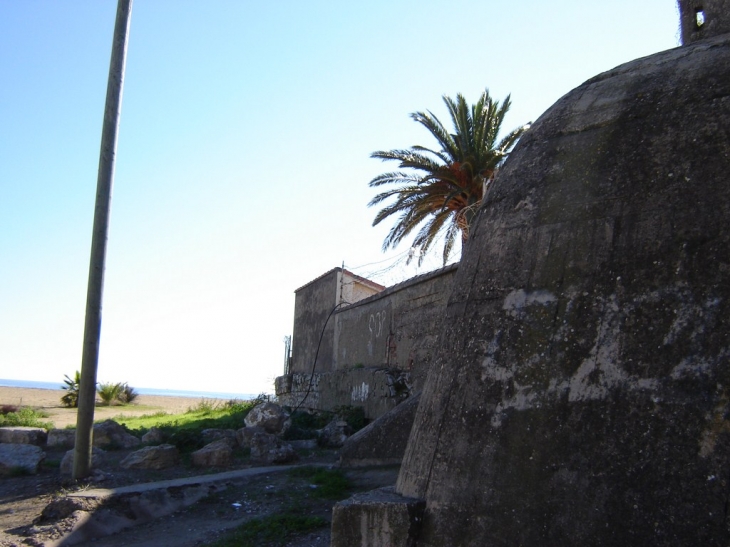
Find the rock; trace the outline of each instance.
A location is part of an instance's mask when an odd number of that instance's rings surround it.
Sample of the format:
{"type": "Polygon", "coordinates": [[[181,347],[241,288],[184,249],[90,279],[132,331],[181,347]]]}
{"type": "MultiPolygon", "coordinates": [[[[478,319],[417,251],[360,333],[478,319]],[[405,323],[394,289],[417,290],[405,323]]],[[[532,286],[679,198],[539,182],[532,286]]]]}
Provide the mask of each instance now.
{"type": "Polygon", "coordinates": [[[65,497],[53,500],[42,510],[41,515],[33,522],[40,524],[51,522],[55,522],[70,517],[75,511],[84,511],[93,510],[99,501],[82,498],[73,498],[65,497]]]}
{"type": "Polygon", "coordinates": [[[275,435],[263,432],[257,432],[252,436],[250,441],[251,449],[251,459],[262,463],[271,464],[279,464],[292,462],[298,460],[298,455],[290,444],[283,442],[280,438],[275,435]]]}
{"type": "Polygon", "coordinates": [[[213,428],[209,429],[202,430],[202,436],[205,443],[208,444],[221,439],[226,440],[231,448],[234,448],[237,444],[236,431],[232,429],[218,429],[213,428]]]}
{"type": "Polygon", "coordinates": [[[30,444],[20,444],[2,443],[0,446],[0,475],[7,475],[15,472],[18,470],[33,474],[37,473],[41,464],[45,457],[45,453],[40,447],[30,444]]]}
{"type": "Polygon", "coordinates": [[[278,435],[282,435],[291,427],[291,419],[288,412],[284,410],[281,406],[275,403],[267,402],[258,405],[251,410],[244,419],[246,426],[251,427],[257,426],[265,429],[267,433],[278,435]]]}
{"type": "Polygon", "coordinates": [[[158,470],[172,467],[179,463],[180,459],[180,455],[177,447],[169,444],[145,447],[130,454],[120,462],[120,466],[125,469],[151,469],[158,470]]]}
{"type": "Polygon", "coordinates": [[[340,464],[345,467],[355,467],[400,464],[403,458],[420,399],[420,392],[400,404],[390,411],[354,434],[346,440],[340,451],[340,464]]]}
{"type": "Polygon", "coordinates": [[[342,447],[346,440],[352,433],[352,429],[346,421],[338,419],[335,419],[318,432],[318,442],[321,446],[329,448],[337,448],[342,447]]]}
{"type": "Polygon", "coordinates": [[[239,429],[236,433],[236,439],[239,446],[246,448],[251,448],[251,440],[254,434],[259,433],[267,433],[262,427],[255,426],[250,427],[246,427],[239,429]]]}
{"type": "MultiPolygon", "coordinates": [[[[74,450],[73,449],[66,452],[61,462],[60,469],[60,474],[68,476],[73,474],[73,468],[74,450]]],[[[106,460],[106,452],[102,449],[97,447],[93,447],[92,452],[91,469],[98,468],[104,464],[106,460]]]]}
{"type": "Polygon", "coordinates": [[[144,444],[161,444],[164,440],[164,436],[162,430],[156,427],[152,427],[149,431],[142,436],[141,441],[144,444]]]}
{"type": "Polygon", "coordinates": [[[233,451],[229,444],[229,440],[221,439],[209,444],[191,454],[191,460],[193,465],[197,467],[221,467],[230,465],[233,451]]]}
{"type": "Polygon", "coordinates": [[[49,447],[72,448],[75,443],[75,429],[50,429],[47,435],[46,446],[49,447]]]}
{"type": "Polygon", "coordinates": [[[289,440],[288,443],[296,450],[312,450],[316,449],[318,445],[317,439],[309,439],[289,440]]]}
{"type": "Polygon", "coordinates": [[[43,446],[46,442],[47,436],[46,430],[42,428],[16,426],[18,427],[0,427],[0,443],[23,444],[30,444],[39,446],[43,446]]]}
{"type": "Polygon", "coordinates": [[[101,448],[131,448],[141,445],[141,440],[128,432],[118,423],[110,419],[100,423],[93,425],[93,446],[101,448]]]}

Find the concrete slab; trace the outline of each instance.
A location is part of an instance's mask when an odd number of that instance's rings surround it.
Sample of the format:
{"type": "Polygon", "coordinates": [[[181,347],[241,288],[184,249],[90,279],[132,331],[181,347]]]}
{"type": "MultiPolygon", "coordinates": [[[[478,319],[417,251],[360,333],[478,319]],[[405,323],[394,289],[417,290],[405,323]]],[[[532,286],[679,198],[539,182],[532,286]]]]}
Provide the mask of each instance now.
{"type": "Polygon", "coordinates": [[[118,495],[133,494],[165,489],[173,487],[175,488],[227,481],[268,473],[284,471],[296,466],[284,466],[255,467],[214,474],[210,474],[139,484],[110,489],[96,488],[70,493],[67,497],[106,499],[118,495]]]}

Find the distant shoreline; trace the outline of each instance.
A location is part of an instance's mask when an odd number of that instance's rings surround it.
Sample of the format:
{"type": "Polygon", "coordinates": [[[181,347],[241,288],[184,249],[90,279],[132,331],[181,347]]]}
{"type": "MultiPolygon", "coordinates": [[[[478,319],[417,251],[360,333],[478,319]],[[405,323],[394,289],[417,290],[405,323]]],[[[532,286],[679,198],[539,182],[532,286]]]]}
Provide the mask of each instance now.
{"type": "MultiPolygon", "coordinates": [[[[204,399],[247,400],[255,398],[258,394],[254,393],[207,392],[203,391],[178,390],[155,388],[140,388],[133,386],[136,392],[142,395],[172,397],[204,399]]],[[[46,382],[19,380],[0,379],[0,387],[54,390],[54,391],[62,389],[63,382],[46,382]]]]}

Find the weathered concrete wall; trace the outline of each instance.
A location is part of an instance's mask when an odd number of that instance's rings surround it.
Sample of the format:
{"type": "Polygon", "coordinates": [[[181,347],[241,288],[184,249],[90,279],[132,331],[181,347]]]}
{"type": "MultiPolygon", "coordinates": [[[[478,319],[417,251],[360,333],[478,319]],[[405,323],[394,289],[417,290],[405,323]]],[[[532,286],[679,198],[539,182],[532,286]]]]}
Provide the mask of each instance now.
{"type": "Polygon", "coordinates": [[[334,368],[341,370],[355,366],[384,367],[411,372],[411,379],[417,390],[422,386],[435,350],[442,316],[452,289],[454,276],[459,265],[454,265],[416,277],[339,311],[335,314],[334,355],[334,368]]]}
{"type": "Polygon", "coordinates": [[[341,406],[355,406],[362,407],[366,418],[371,420],[383,415],[409,396],[410,392],[410,375],[406,372],[390,369],[362,367],[321,373],[307,374],[297,373],[277,379],[277,395],[280,403],[293,408],[300,407],[317,410],[331,411],[341,406]]]}
{"type": "Polygon", "coordinates": [[[394,408],[348,438],[340,450],[340,465],[344,467],[358,467],[392,465],[400,465],[403,458],[420,399],[420,393],[410,397],[394,408]]]}
{"type": "Polygon", "coordinates": [[[365,493],[357,494],[351,498],[337,503],[333,508],[330,547],[352,547],[360,545],[364,547],[414,547],[422,519],[425,504],[422,500],[405,498],[394,493],[392,486],[365,493]]]}
{"type": "Polygon", "coordinates": [[[635,61],[593,78],[556,103],[521,140],[489,192],[464,253],[445,318],[441,346],[424,389],[397,485],[398,493],[427,501],[419,547],[454,546],[538,545],[542,547],[730,545],[730,419],[730,39],[725,35],[635,61]]]}
{"type": "Polygon", "coordinates": [[[339,282],[339,269],[334,269],[297,290],[295,294],[295,302],[291,367],[292,371],[304,373],[310,372],[316,356],[317,356],[316,370],[320,372],[332,370],[333,364],[332,350],[334,335],[334,321],[327,319],[333,309],[337,305],[340,291],[339,282]],[[317,354],[317,350],[319,342],[322,335],[322,341],[317,354]],[[327,321],[323,337],[322,331],[327,321]]]}
{"type": "Polygon", "coordinates": [[[413,390],[421,391],[434,354],[441,326],[440,319],[445,309],[458,265],[451,266],[416,277],[336,311],[329,320],[317,359],[314,377],[310,382],[313,362],[321,326],[334,306],[328,292],[341,290],[336,269],[297,291],[291,376],[276,379],[276,393],[281,403],[296,408],[304,401],[303,407],[318,410],[331,410],[338,406],[350,405],[363,407],[368,420],[378,418],[409,396],[413,390]]]}

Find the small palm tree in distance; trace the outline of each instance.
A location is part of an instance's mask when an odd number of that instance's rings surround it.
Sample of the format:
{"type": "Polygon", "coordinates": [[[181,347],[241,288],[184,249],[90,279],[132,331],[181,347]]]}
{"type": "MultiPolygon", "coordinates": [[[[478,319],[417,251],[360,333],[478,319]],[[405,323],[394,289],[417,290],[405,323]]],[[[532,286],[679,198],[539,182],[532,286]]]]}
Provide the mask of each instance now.
{"type": "Polygon", "coordinates": [[[443,97],[454,127],[452,134],[431,111],[411,113],[412,119],[424,126],[437,141],[438,149],[417,145],[405,150],[375,151],[370,156],[386,161],[398,161],[400,168],[410,170],[384,173],[369,182],[370,187],[394,186],[376,195],[368,206],[380,205],[392,198],[376,215],[373,226],[394,215],[399,216],[383,242],[383,251],[395,247],[419,227],[411,246],[420,248],[419,264],[444,229],[443,264],[447,263],[459,233],[463,244],[468,239],[472,222],[481,203],[487,187],[519,138],[528,129],[529,123],[514,130],[498,141],[502,123],[511,105],[509,94],[502,103],[491,98],[486,89],[474,105],[469,106],[463,95],[457,94],[456,101],[447,96],[443,97]]]}

